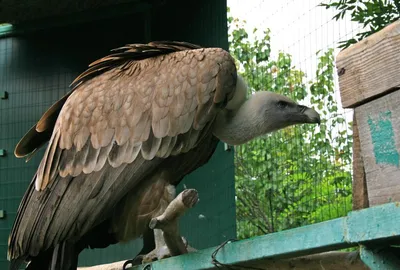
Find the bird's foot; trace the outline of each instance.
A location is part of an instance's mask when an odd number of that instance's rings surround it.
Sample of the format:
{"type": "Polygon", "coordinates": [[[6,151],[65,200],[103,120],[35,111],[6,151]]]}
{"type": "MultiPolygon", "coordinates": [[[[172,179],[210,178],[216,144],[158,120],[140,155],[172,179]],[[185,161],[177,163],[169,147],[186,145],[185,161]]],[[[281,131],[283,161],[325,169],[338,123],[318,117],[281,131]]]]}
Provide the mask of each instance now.
{"type": "MultiPolygon", "coordinates": [[[[167,245],[166,244],[161,246],[160,246],[155,249],[147,254],[138,256],[137,259],[141,259],[142,264],[144,264],[163,259],[168,258],[173,256],[170,251],[167,245]]],[[[198,251],[189,245],[188,244],[187,240],[183,237],[182,236],[182,240],[184,244],[187,251],[187,252],[191,252],[198,251]]]]}
{"type": "Polygon", "coordinates": [[[179,219],[188,209],[193,207],[198,201],[198,192],[193,189],[186,189],[180,193],[177,197],[170,202],[168,206],[162,214],[152,219],[149,224],[149,227],[154,230],[154,239],[156,248],[147,254],[143,255],[138,255],[135,259],[125,262],[125,265],[131,264],[132,266],[136,265],[149,263],[158,260],[191,252],[198,251],[190,246],[185,238],[180,236],[178,223],[179,219]]]}
{"type": "Polygon", "coordinates": [[[171,255],[167,246],[168,245],[164,245],[162,246],[157,248],[147,254],[142,256],[142,264],[149,263],[158,260],[171,257],[171,255]]]}
{"type": "Polygon", "coordinates": [[[183,191],[173,200],[171,202],[165,210],[163,214],[157,217],[153,218],[150,222],[149,227],[152,229],[159,229],[163,232],[162,236],[172,256],[188,253],[187,242],[186,245],[179,233],[179,228],[178,223],[179,219],[188,209],[193,207],[198,201],[198,192],[194,189],[187,189],[183,191]]]}

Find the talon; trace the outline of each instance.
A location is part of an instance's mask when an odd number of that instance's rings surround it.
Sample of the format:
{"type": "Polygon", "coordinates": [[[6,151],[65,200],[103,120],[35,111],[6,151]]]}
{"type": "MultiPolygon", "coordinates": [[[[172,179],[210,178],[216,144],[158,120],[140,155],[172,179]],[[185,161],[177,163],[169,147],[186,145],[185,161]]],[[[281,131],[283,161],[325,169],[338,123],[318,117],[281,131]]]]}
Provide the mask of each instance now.
{"type": "Polygon", "coordinates": [[[158,221],[157,218],[152,218],[149,224],[149,228],[151,229],[155,229],[157,225],[158,221]]]}
{"type": "Polygon", "coordinates": [[[150,263],[157,260],[161,260],[162,259],[171,257],[171,255],[167,246],[165,244],[164,246],[158,247],[149,253],[143,256],[142,260],[142,264],[150,263]]]}
{"type": "Polygon", "coordinates": [[[137,255],[134,259],[128,260],[125,262],[124,262],[123,266],[123,270],[125,270],[137,265],[140,265],[142,262],[142,260],[144,256],[142,255],[137,255]],[[131,267],[127,268],[127,267],[130,263],[131,265],[131,267]]]}
{"type": "Polygon", "coordinates": [[[182,192],[182,201],[185,206],[189,208],[191,208],[197,203],[199,199],[198,192],[194,189],[187,189],[182,192]]]}
{"type": "Polygon", "coordinates": [[[124,262],[122,270],[123,269],[124,270],[128,269],[127,267],[126,269],[127,265],[131,264],[133,267],[133,261],[135,260],[126,260],[128,261],[124,262]]]}

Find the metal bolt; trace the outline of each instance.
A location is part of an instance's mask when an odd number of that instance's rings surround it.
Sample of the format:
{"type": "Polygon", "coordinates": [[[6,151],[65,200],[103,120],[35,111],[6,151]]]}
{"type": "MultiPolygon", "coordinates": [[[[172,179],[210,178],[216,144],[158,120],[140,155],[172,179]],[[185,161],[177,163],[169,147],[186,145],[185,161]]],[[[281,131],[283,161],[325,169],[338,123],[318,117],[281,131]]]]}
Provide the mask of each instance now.
{"type": "Polygon", "coordinates": [[[229,152],[230,150],[231,152],[232,147],[226,143],[224,143],[224,150],[229,152]]]}
{"type": "Polygon", "coordinates": [[[1,92],[0,98],[3,99],[8,99],[8,92],[6,91],[2,91],[4,92],[1,92]]]}

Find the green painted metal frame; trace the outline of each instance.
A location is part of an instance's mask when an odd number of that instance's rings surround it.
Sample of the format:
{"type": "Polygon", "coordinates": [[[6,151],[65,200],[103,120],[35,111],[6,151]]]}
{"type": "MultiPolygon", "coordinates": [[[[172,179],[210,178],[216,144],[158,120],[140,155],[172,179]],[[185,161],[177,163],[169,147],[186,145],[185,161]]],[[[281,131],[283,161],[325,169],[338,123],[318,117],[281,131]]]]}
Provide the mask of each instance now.
{"type": "MultiPolygon", "coordinates": [[[[226,264],[237,264],[269,258],[280,259],[307,255],[361,245],[368,246],[378,243],[400,242],[400,203],[390,203],[352,212],[345,217],[298,228],[229,243],[220,250],[215,258],[220,262],[226,264]]],[[[192,253],[157,261],[147,265],[137,266],[131,269],[139,270],[144,269],[148,270],[169,269],[212,269],[216,267],[211,263],[211,256],[217,247],[213,247],[192,253]]],[[[370,269],[400,269],[398,264],[388,257],[386,262],[380,257],[370,249],[362,248],[361,257],[367,265],[376,266],[370,269]],[[381,268],[377,262],[384,263],[385,268],[381,268]]]]}
{"type": "Polygon", "coordinates": [[[48,29],[52,28],[56,29],[60,27],[77,24],[98,20],[111,19],[120,16],[134,14],[149,11],[154,5],[151,4],[145,1],[137,1],[133,3],[120,4],[116,6],[102,8],[97,10],[84,11],[73,15],[69,14],[52,18],[37,19],[37,20],[27,23],[23,23],[15,25],[9,24],[0,25],[0,37],[4,37],[21,35],[39,30],[48,29]]]}

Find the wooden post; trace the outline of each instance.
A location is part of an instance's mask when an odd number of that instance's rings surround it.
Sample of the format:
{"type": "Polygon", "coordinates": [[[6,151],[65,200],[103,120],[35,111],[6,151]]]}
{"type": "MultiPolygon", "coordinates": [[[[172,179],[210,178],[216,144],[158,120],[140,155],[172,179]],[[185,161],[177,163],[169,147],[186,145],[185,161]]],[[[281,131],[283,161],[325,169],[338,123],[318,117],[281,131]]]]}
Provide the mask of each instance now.
{"type": "Polygon", "coordinates": [[[360,141],[358,128],[357,121],[355,113],[353,115],[353,171],[352,192],[353,210],[357,210],[369,207],[368,195],[366,179],[365,171],[362,158],[360,141]]]}
{"type": "Polygon", "coordinates": [[[400,20],[389,25],[380,31],[340,52],[337,57],[336,62],[339,78],[339,84],[343,108],[354,108],[355,117],[353,124],[354,139],[353,152],[353,210],[394,201],[400,201],[400,160],[399,156],[400,150],[400,89],[400,35],[400,20]]]}

